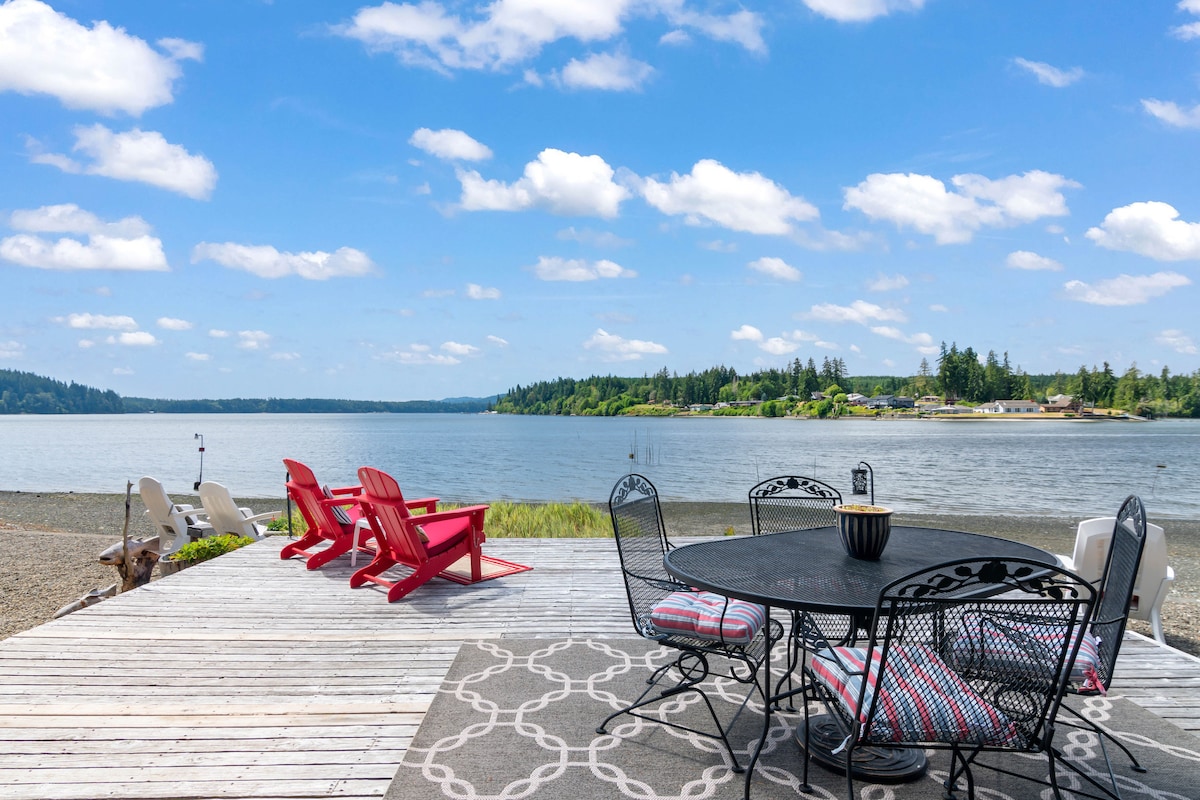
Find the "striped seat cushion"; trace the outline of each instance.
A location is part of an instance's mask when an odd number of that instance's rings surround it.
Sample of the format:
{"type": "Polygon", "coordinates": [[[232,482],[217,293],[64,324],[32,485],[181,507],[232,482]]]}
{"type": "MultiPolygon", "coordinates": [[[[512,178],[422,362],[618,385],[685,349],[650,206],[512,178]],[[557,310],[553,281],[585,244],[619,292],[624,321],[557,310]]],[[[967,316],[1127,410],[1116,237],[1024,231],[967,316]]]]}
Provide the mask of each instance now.
{"type": "MultiPolygon", "coordinates": [[[[344,507],[336,505],[331,507],[333,515],[342,526],[351,526],[354,521],[344,507]]],[[[322,492],[327,499],[334,499],[335,495],[327,484],[322,487],[322,492]]]]}
{"type": "MultiPolygon", "coordinates": [[[[1015,621],[992,615],[984,616],[975,614],[964,617],[958,634],[951,646],[950,658],[960,671],[975,669],[1033,674],[1045,671],[1046,665],[1055,663],[1061,652],[1065,631],[1063,626],[1051,623],[1015,621]]],[[[1080,691],[1104,691],[1097,670],[1099,659],[1099,640],[1089,631],[1083,633],[1076,658],[1070,666],[1070,683],[1080,691]]]]}
{"type": "Polygon", "coordinates": [[[879,686],[880,649],[873,650],[870,671],[864,670],[867,649],[851,647],[827,648],[814,653],[810,661],[811,672],[846,711],[849,717],[854,718],[865,671],[867,675],[867,687],[858,721],[864,724],[865,738],[875,742],[947,742],[999,746],[1011,744],[1019,732],[1005,714],[982,698],[929,647],[919,646],[895,646],[890,649],[883,684],[879,686]],[[865,718],[877,692],[874,719],[865,718]]]}
{"type": "Polygon", "coordinates": [[[687,592],[679,591],[671,594],[658,603],[650,615],[650,622],[654,631],[674,634],[738,645],[748,644],[765,623],[766,612],[763,606],[744,601],[728,598],[712,592],[687,592]]]}

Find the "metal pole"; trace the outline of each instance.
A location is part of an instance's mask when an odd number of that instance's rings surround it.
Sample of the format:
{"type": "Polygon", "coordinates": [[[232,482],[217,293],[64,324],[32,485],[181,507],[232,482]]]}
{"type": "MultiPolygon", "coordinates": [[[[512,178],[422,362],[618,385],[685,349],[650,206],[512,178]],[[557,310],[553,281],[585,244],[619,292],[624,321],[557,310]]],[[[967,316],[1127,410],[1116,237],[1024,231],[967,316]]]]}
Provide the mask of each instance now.
{"type": "Polygon", "coordinates": [[[198,479],[194,485],[194,490],[198,490],[203,480],[203,460],[205,449],[204,442],[204,438],[202,434],[196,433],[194,435],[194,440],[199,440],[200,442],[199,450],[200,456],[200,466],[198,479]]]}

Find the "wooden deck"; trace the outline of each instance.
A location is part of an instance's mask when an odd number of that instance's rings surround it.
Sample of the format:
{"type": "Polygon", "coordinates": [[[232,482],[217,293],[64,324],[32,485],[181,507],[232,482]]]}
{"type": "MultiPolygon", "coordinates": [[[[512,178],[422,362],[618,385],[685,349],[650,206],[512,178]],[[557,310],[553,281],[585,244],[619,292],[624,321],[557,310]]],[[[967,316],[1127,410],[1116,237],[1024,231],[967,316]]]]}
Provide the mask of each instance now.
{"type": "MultiPolygon", "coordinates": [[[[489,554],[536,566],[533,571],[468,587],[435,580],[398,603],[388,604],[377,586],[351,590],[347,557],[313,573],[277,557],[284,540],[270,539],[0,642],[0,798],[43,800],[102,798],[381,798],[461,642],[468,639],[633,635],[613,544],[608,540],[495,540],[486,545],[489,554]]],[[[1129,633],[1113,690],[1200,736],[1200,660],[1129,633]]]]}

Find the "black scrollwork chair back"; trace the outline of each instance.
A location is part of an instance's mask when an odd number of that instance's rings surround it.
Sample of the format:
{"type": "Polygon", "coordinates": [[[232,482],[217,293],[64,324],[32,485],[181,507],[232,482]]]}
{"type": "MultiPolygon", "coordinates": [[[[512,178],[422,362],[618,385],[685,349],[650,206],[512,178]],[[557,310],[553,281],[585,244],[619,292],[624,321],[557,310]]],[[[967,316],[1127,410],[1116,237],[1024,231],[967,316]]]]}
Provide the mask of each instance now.
{"type": "Polygon", "coordinates": [[[810,478],[798,476],[780,476],[760,482],[748,492],[752,518],[752,534],[759,534],[833,526],[836,522],[835,506],[843,503],[840,492],[826,483],[810,478]]]}
{"type": "Polygon", "coordinates": [[[848,796],[854,799],[853,753],[864,746],[949,750],[951,761],[945,787],[950,798],[964,777],[969,797],[974,797],[973,768],[984,767],[1022,778],[1006,769],[1007,759],[985,764],[974,759],[981,750],[1047,754],[1050,780],[1043,783],[1059,798],[1055,763],[1061,756],[1053,749],[1053,725],[1064,694],[1068,672],[1094,604],[1095,590],[1079,576],[1037,561],[1013,558],[961,560],[923,569],[882,589],[866,647],[815,645],[807,670],[818,694],[842,730],[848,796]]]}
{"type": "MultiPolygon", "coordinates": [[[[1082,695],[1105,694],[1111,684],[1126,625],[1146,538],[1147,524],[1145,508],[1139,497],[1132,495],[1125,500],[1117,514],[1112,537],[1099,583],[1099,601],[1068,687],[1069,692],[1082,695]]],[[[1097,784],[1088,776],[1082,776],[1110,797],[1119,798],[1116,788],[1117,784],[1105,743],[1110,742],[1124,752],[1135,772],[1146,772],[1133,753],[1125,744],[1068,706],[1063,706],[1073,716],[1062,723],[1089,730],[1098,736],[1109,771],[1111,788],[1097,784]]]]}
{"type": "Polygon", "coordinates": [[[670,546],[664,527],[657,491],[648,479],[635,473],[619,479],[610,496],[609,507],[634,629],[641,636],[679,651],[676,659],[652,673],[646,689],[633,703],[607,717],[596,730],[605,734],[608,723],[623,713],[722,740],[734,771],[742,772],[726,733],[737,717],[723,725],[701,685],[710,675],[725,677],[751,686],[738,711],[739,715],[753,693],[763,694],[757,680],[758,670],[771,645],[782,636],[782,625],[772,620],[769,629],[756,615],[765,619],[765,610],[759,606],[695,590],[674,580],[665,570],[663,559],[670,546]],[[658,717],[640,714],[639,709],[685,692],[694,692],[704,701],[716,730],[699,730],[658,717]],[[710,611],[710,630],[686,633],[673,626],[671,611],[686,607],[690,614],[698,607],[710,611]]]}

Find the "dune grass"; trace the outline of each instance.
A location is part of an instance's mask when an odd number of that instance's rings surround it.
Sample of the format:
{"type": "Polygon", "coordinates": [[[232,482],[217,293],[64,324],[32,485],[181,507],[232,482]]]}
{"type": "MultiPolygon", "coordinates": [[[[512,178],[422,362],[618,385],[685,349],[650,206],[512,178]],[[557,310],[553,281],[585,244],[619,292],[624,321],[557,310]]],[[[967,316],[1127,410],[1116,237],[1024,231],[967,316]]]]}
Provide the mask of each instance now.
{"type": "MultiPolygon", "coordinates": [[[[607,514],[598,507],[580,502],[534,504],[499,501],[490,504],[485,517],[485,533],[490,538],[579,538],[612,537],[611,523],[607,514]]],[[[292,530],[295,535],[302,535],[308,528],[299,511],[292,511],[292,530]]],[[[270,530],[285,532],[289,529],[287,516],[281,516],[269,524],[270,530]]],[[[465,504],[439,504],[439,510],[450,510],[465,504]]]]}

